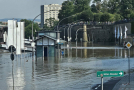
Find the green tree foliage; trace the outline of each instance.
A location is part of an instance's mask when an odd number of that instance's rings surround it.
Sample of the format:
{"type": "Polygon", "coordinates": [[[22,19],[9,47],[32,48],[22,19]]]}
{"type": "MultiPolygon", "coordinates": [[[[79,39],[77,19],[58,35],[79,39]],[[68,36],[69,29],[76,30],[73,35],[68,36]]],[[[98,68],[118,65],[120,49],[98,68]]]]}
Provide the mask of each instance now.
{"type": "Polygon", "coordinates": [[[108,0],[103,0],[103,3],[101,5],[101,12],[106,13],[104,12],[108,12],[108,7],[107,9],[108,4],[108,0]]]}
{"type": "MultiPolygon", "coordinates": [[[[25,38],[29,38],[30,37],[31,39],[32,35],[32,21],[26,19],[22,19],[19,21],[24,22],[25,22],[25,38]]],[[[35,30],[38,31],[39,31],[39,27],[37,23],[33,23],[33,34],[35,37],[35,30]]]]}
{"type": "Polygon", "coordinates": [[[90,6],[89,7],[90,3],[91,0],[75,0],[75,10],[74,11],[75,13],[79,13],[85,10],[89,10],[90,6]]]}
{"type": "Polygon", "coordinates": [[[133,11],[130,15],[130,18],[133,19],[134,19],[134,13],[133,11]]]}
{"type": "Polygon", "coordinates": [[[54,30],[54,27],[57,25],[58,21],[54,19],[56,18],[48,18],[50,19],[46,19],[45,23],[46,23],[43,28],[47,30],[54,30]]]}
{"type": "Polygon", "coordinates": [[[92,20],[100,22],[105,22],[112,21],[110,22],[117,21],[124,19],[133,19],[134,17],[134,0],[66,0],[68,1],[64,1],[62,5],[62,9],[60,11],[59,15],[59,19],[62,20],[62,19],[75,14],[75,16],[73,17],[68,18],[62,21],[63,24],[69,23],[75,21],[75,20],[84,19],[84,21],[88,21],[89,19],[92,20]],[[90,8],[90,5],[91,1],[93,1],[93,3],[90,8]]]}
{"type": "Polygon", "coordinates": [[[99,12],[101,13],[94,13],[94,21],[96,21],[100,22],[101,15],[104,13],[99,12]]]}
{"type": "Polygon", "coordinates": [[[114,14],[110,14],[109,12],[110,17],[109,21],[111,22],[115,21],[115,15],[114,14]]]}
{"type": "Polygon", "coordinates": [[[93,13],[97,13],[97,9],[95,5],[96,4],[92,4],[91,6],[91,10],[93,13]]]}
{"type": "Polygon", "coordinates": [[[98,12],[102,11],[101,10],[102,5],[101,0],[93,0],[93,3],[95,3],[97,11],[98,12]]]}
{"type": "Polygon", "coordinates": [[[114,17],[115,17],[115,21],[117,21],[121,20],[121,15],[119,14],[115,14],[114,17]]]}
{"type": "Polygon", "coordinates": [[[119,13],[120,7],[120,0],[109,0],[107,4],[107,6],[109,13],[114,14],[115,13],[119,13]]]}
{"type": "Polygon", "coordinates": [[[123,17],[124,18],[128,18],[126,19],[130,18],[130,15],[133,9],[134,9],[133,4],[133,0],[121,0],[120,5],[120,13],[123,17]]]}
{"type": "Polygon", "coordinates": [[[100,21],[102,22],[106,22],[110,20],[110,14],[109,13],[105,13],[101,15],[100,21]]]}
{"type": "Polygon", "coordinates": [[[85,21],[93,20],[93,12],[92,14],[91,10],[86,10],[82,12],[81,15],[81,19],[83,19],[85,21]]]}
{"type": "Polygon", "coordinates": [[[59,14],[58,17],[60,22],[63,18],[67,18],[63,20],[62,23],[59,24],[65,24],[70,23],[77,20],[84,19],[86,21],[88,21],[90,17],[91,18],[93,19],[93,15],[89,5],[90,5],[90,1],[92,0],[67,0],[69,1],[65,1],[62,3],[62,7],[60,11],[59,10],[59,14]],[[75,16],[72,16],[73,15],[75,16]]]}
{"type": "MultiPolygon", "coordinates": [[[[74,14],[74,6],[72,1],[65,1],[62,3],[62,7],[60,11],[59,12],[58,16],[59,20],[62,20],[64,18],[74,14]]],[[[68,23],[69,21],[69,19],[65,19],[67,20],[62,21],[62,23],[68,23]]]]}

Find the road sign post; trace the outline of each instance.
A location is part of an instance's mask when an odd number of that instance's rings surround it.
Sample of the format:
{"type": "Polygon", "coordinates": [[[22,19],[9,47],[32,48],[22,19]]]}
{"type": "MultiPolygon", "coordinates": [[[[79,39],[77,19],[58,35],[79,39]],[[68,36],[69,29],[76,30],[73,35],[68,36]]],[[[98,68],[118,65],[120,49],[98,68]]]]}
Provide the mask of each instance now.
{"type": "Polygon", "coordinates": [[[122,71],[97,71],[97,77],[101,77],[102,74],[103,76],[104,77],[120,77],[124,76],[124,72],[122,71]]]}
{"type": "Polygon", "coordinates": [[[123,77],[124,76],[124,72],[122,71],[97,71],[97,77],[101,77],[101,86],[102,84],[101,90],[103,90],[103,77],[123,77]]]}
{"type": "Polygon", "coordinates": [[[103,90],[103,74],[101,74],[101,80],[102,90],[103,90]]]}
{"type": "Polygon", "coordinates": [[[126,46],[128,49],[129,54],[127,55],[129,55],[128,58],[128,65],[129,77],[129,85],[130,83],[130,49],[132,45],[130,42],[127,42],[126,46]]]}

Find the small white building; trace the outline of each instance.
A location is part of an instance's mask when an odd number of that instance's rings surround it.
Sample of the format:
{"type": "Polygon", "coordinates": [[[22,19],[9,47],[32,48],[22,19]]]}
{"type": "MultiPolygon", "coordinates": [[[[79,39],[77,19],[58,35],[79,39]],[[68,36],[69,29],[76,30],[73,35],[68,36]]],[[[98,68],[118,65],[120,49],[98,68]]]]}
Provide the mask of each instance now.
{"type": "Polygon", "coordinates": [[[57,39],[52,37],[48,35],[43,35],[43,36],[38,38],[38,39],[35,40],[36,54],[36,58],[40,57],[44,58],[45,57],[54,57],[55,56],[56,48],[55,50],[56,42],[57,39]]]}

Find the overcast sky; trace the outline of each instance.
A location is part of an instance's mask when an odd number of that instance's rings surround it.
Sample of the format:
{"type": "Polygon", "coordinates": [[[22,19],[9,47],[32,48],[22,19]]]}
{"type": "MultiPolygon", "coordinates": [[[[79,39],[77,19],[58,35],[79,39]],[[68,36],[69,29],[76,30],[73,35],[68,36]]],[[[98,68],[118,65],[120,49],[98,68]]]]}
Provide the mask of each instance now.
{"type": "MultiPolygon", "coordinates": [[[[39,14],[40,14],[40,7],[41,5],[56,4],[60,4],[60,5],[64,2],[62,1],[67,1],[65,0],[0,0],[0,19],[9,18],[21,18],[28,19],[32,19],[39,14]]],[[[40,19],[40,16],[37,18],[40,19]]]]}

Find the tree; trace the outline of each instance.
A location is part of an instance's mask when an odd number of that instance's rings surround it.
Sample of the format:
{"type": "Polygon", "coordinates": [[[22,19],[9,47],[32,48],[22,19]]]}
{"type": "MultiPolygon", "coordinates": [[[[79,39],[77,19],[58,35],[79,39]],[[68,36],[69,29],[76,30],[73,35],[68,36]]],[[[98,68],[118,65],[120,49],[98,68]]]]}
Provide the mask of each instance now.
{"type": "Polygon", "coordinates": [[[92,4],[91,6],[91,10],[93,13],[97,13],[97,9],[95,5],[96,4],[92,4]]]}
{"type": "Polygon", "coordinates": [[[134,9],[133,4],[133,0],[121,0],[120,5],[120,13],[123,17],[128,19],[129,18],[130,18],[131,11],[134,9]]]}
{"type": "Polygon", "coordinates": [[[92,0],[75,0],[75,7],[74,11],[75,13],[79,13],[85,10],[89,10],[90,8],[89,4],[90,6],[90,1],[92,0]]]}
{"type": "Polygon", "coordinates": [[[93,20],[93,14],[90,9],[88,10],[86,10],[81,13],[81,19],[83,19],[85,21],[93,20]]]}
{"type": "Polygon", "coordinates": [[[107,9],[108,3],[108,1],[107,0],[103,0],[103,3],[101,5],[101,12],[106,13],[104,12],[108,12],[108,7],[107,9]]]}
{"type": "Polygon", "coordinates": [[[55,18],[48,18],[50,19],[46,19],[45,22],[46,23],[43,28],[45,28],[47,30],[54,30],[54,28],[57,24],[58,22],[59,21],[55,20],[55,18]]]}
{"type": "MultiPolygon", "coordinates": [[[[26,19],[22,19],[19,21],[24,22],[25,22],[25,38],[33,37],[32,36],[32,21],[26,19]]],[[[37,23],[33,23],[33,34],[35,37],[35,30],[38,31],[39,31],[39,27],[37,23]]]]}
{"type": "Polygon", "coordinates": [[[25,27],[26,27],[33,22],[30,20],[24,19],[19,20],[22,22],[25,22],[25,27]]]}
{"type": "Polygon", "coordinates": [[[109,13],[105,13],[101,15],[100,21],[103,22],[108,22],[110,19],[110,14],[109,13]]]}
{"type": "Polygon", "coordinates": [[[97,4],[96,5],[97,12],[100,12],[101,10],[101,2],[102,4],[101,0],[93,0],[93,3],[97,4]]]}
{"type": "MultiPolygon", "coordinates": [[[[58,15],[59,21],[66,17],[70,16],[74,14],[74,6],[72,1],[65,1],[62,3],[62,7],[61,10],[60,10],[58,15]]],[[[69,21],[69,19],[66,19],[62,21],[62,24],[68,23],[69,21]]]]}
{"type": "Polygon", "coordinates": [[[94,21],[96,21],[100,22],[101,15],[104,13],[99,12],[101,13],[94,13],[94,21]]]}
{"type": "MultiPolygon", "coordinates": [[[[111,22],[115,21],[115,15],[114,14],[110,14],[109,12],[110,17],[109,21],[111,22]]],[[[117,19],[120,20],[120,18],[117,19]]]]}
{"type": "Polygon", "coordinates": [[[122,15],[118,14],[113,15],[115,16],[115,21],[117,21],[121,20],[121,16],[122,15]]]}
{"type": "Polygon", "coordinates": [[[133,11],[130,15],[130,18],[133,19],[134,19],[134,13],[133,11]]]}
{"type": "Polygon", "coordinates": [[[107,5],[109,13],[114,14],[115,13],[119,13],[120,9],[120,0],[109,0],[107,5]]]}

